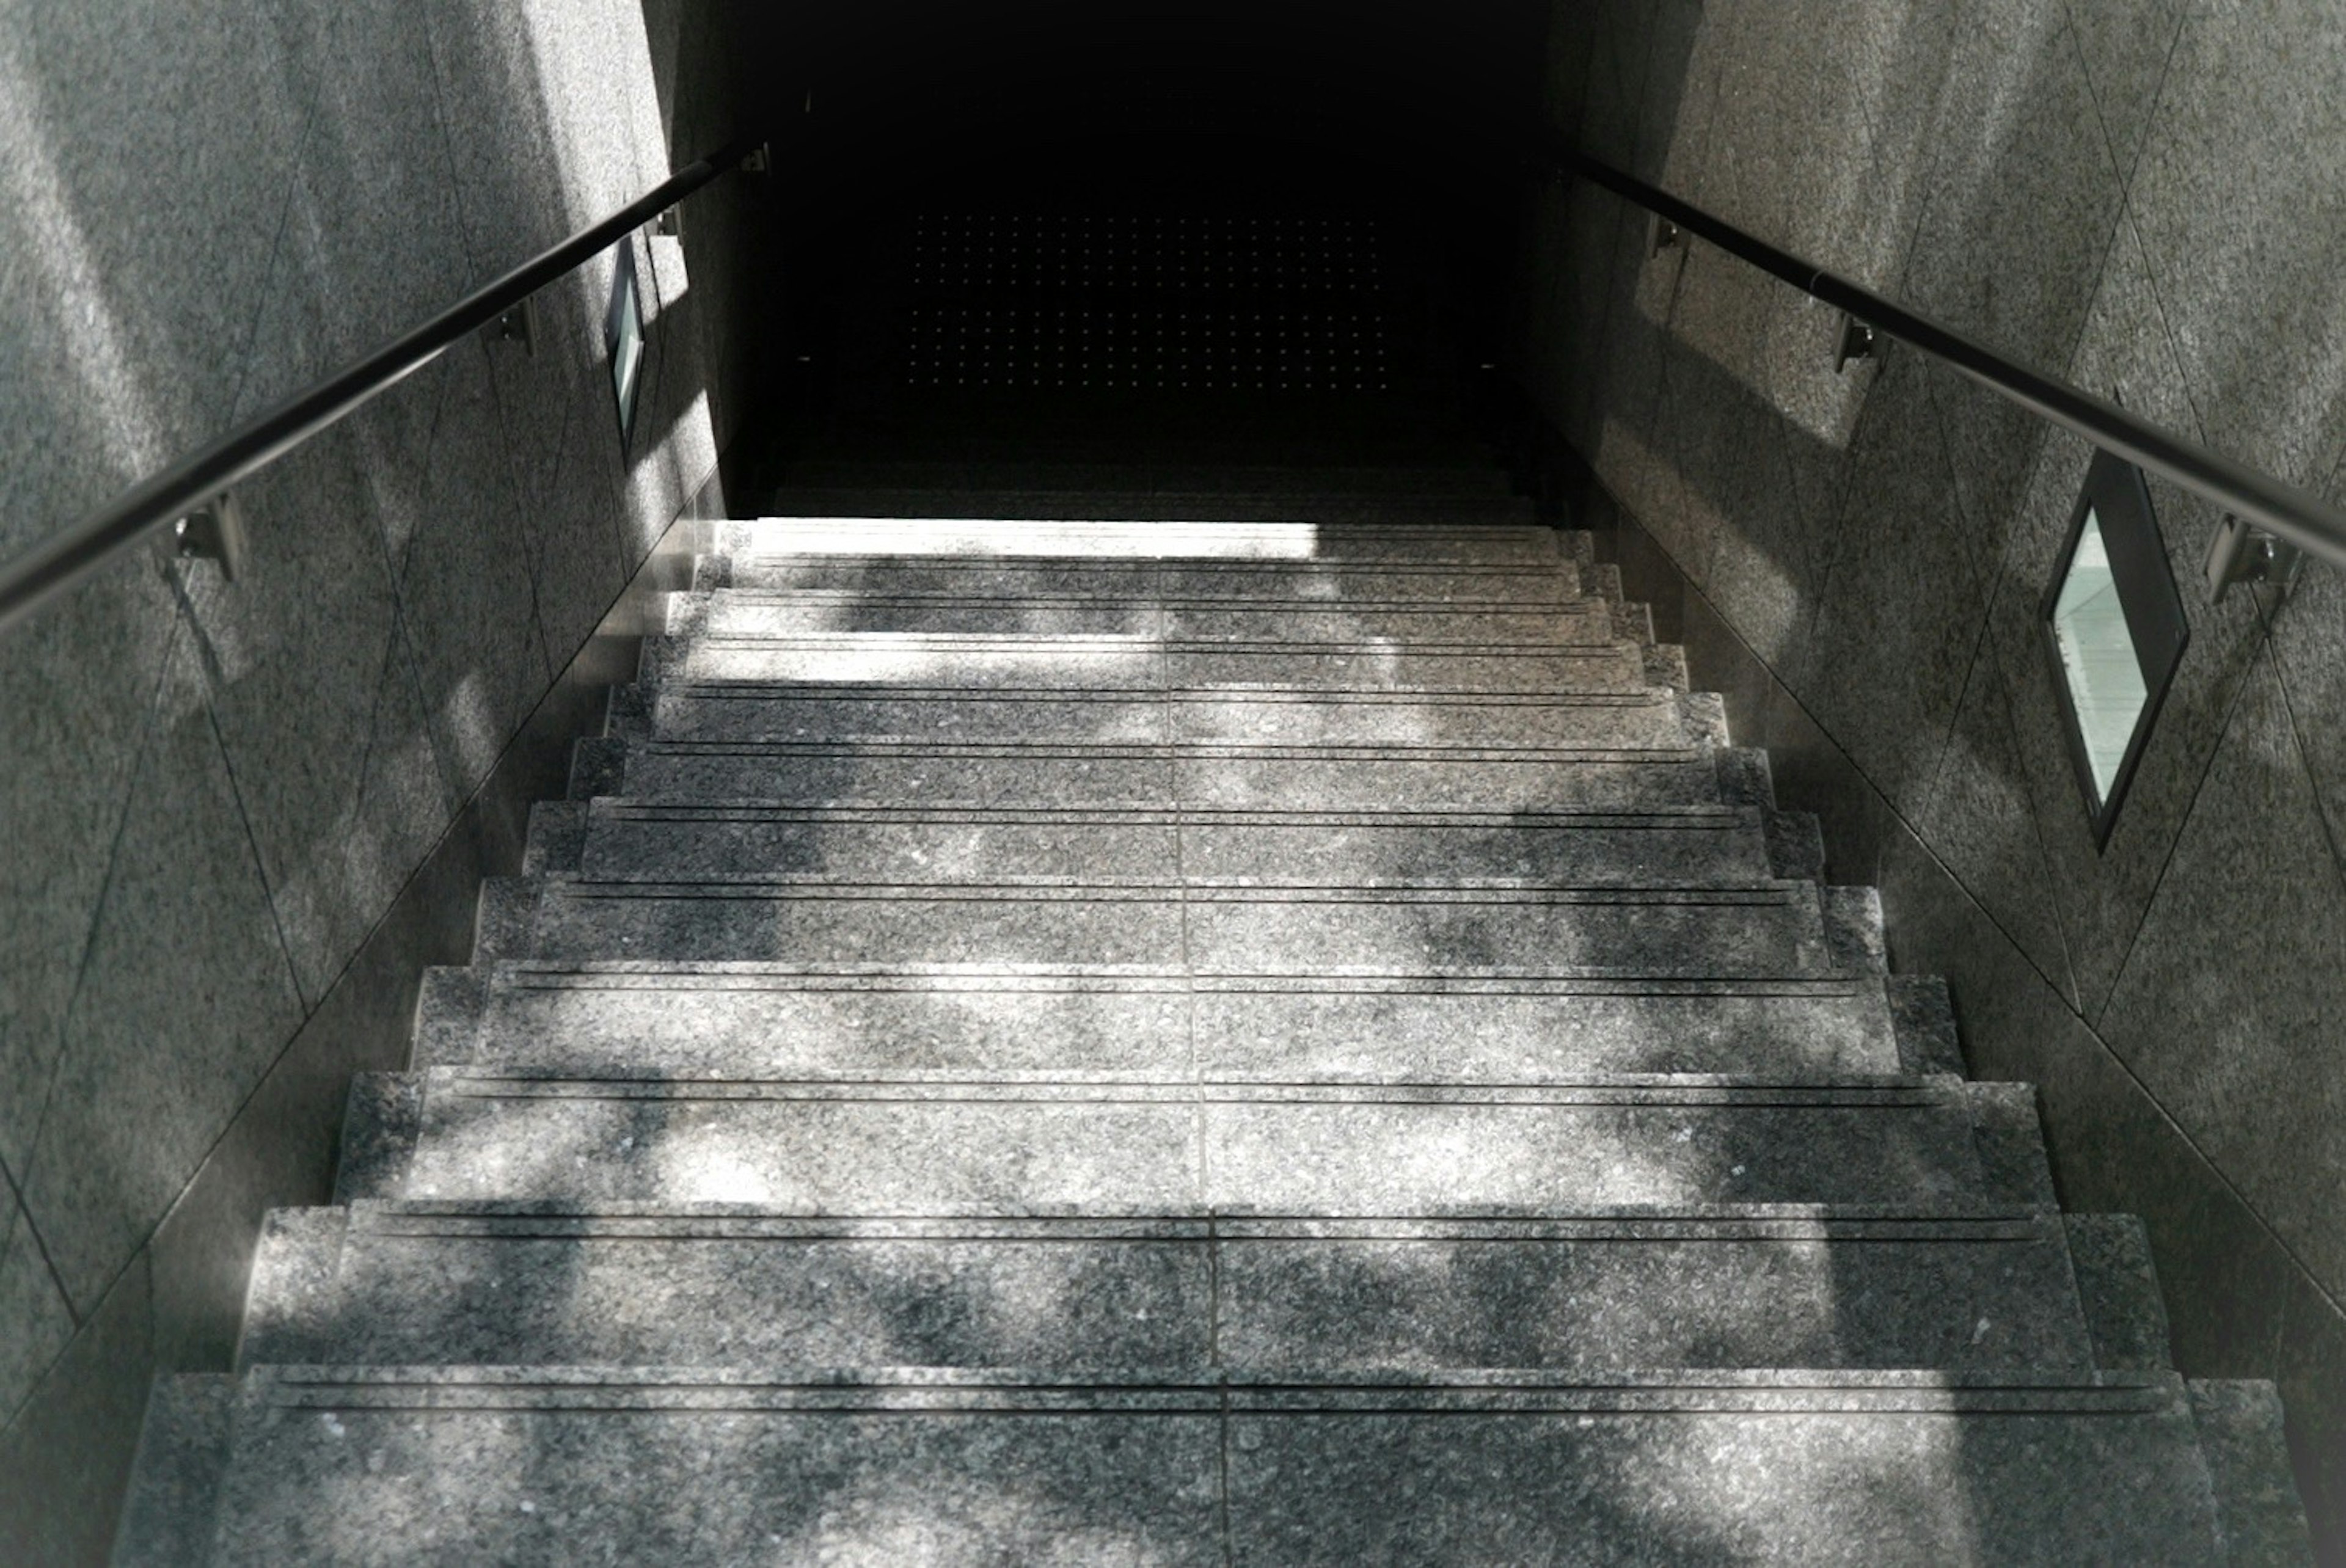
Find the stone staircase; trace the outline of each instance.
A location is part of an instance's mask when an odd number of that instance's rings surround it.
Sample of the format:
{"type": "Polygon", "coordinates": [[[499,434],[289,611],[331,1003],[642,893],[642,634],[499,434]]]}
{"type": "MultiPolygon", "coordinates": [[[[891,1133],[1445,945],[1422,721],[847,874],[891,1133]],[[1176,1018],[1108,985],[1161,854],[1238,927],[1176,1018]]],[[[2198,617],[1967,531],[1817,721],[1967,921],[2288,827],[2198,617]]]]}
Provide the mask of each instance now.
{"type": "Polygon", "coordinates": [[[2261,1563],[2306,1560],[2270,1387],[2178,1380],[2139,1226],[2058,1212],[2027,1086],[1966,1083],[1943,988],[1888,972],[1872,891],[1826,886],[1815,822],[1775,808],[1765,757],[1741,749],[1584,537],[1538,527],[1487,484],[1337,494],[1341,473],[1243,497],[1168,487],[1066,504],[996,497],[1017,523],[804,517],[729,524],[599,738],[580,743],[570,799],[537,809],[525,876],[484,890],[474,964],[427,977],[412,1072],[354,1086],[335,1207],[273,1215],[257,1259],[239,1372],[158,1384],[116,1555],[122,1563],[2261,1563]]]}

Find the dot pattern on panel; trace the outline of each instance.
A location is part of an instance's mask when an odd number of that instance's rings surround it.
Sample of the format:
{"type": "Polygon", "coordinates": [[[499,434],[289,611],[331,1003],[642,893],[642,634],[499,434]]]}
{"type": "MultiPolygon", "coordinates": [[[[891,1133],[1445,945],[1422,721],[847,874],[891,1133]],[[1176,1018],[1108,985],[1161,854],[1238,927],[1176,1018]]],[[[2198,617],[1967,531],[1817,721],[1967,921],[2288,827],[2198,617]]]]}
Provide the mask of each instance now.
{"type": "Polygon", "coordinates": [[[921,217],[913,224],[906,381],[912,387],[1158,391],[1375,392],[1390,391],[1392,373],[1377,221],[1372,218],[954,214],[921,217]]]}

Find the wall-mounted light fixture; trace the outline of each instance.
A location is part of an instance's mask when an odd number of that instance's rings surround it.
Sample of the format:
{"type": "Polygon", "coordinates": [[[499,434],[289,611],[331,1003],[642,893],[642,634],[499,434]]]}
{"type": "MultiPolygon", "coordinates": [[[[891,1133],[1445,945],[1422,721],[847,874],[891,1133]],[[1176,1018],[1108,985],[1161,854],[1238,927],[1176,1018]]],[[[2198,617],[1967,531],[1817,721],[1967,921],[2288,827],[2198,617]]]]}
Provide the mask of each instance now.
{"type": "Polygon", "coordinates": [[[614,280],[605,324],[605,340],[623,450],[630,443],[645,348],[642,315],[632,239],[622,239],[616,249],[614,280]]]}
{"type": "Polygon", "coordinates": [[[2188,629],[2141,471],[2104,452],[2090,468],[2039,616],[2072,757],[2097,847],[2106,845],[2188,638],[2188,629]]]}

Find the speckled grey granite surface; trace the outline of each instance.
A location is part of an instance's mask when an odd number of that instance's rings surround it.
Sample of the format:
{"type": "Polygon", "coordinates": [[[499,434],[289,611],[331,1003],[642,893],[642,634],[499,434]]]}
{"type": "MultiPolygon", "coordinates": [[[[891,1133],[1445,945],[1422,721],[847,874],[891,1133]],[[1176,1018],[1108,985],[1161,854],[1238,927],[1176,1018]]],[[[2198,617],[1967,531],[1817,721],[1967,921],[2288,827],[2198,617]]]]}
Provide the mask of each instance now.
{"type": "Polygon", "coordinates": [[[829,683],[671,682],[658,694],[644,738],[674,740],[916,740],[1144,745],[1188,742],[1410,748],[1435,745],[1486,748],[1684,747],[1689,733],[1677,700],[1668,692],[1596,689],[1560,697],[1530,692],[1290,687],[1243,681],[1216,687],[1005,685],[985,689],[934,682],[846,679],[829,683]]]}
{"type": "Polygon", "coordinates": [[[514,957],[764,960],[790,955],[809,962],[1122,964],[1182,962],[1196,972],[1423,974],[1599,968],[1668,972],[1674,964],[1720,976],[1818,973],[1830,971],[1811,886],[1768,884],[1692,888],[1566,888],[1480,885],[1371,889],[1179,884],[1045,878],[1023,882],[861,883],[820,877],[732,877],[680,881],[547,877],[525,937],[518,911],[491,954],[514,957]]]}
{"type": "Polygon", "coordinates": [[[1772,1560],[1832,1563],[2219,1563],[2211,1501],[2181,1390],[2171,1379],[2114,1386],[1870,1373],[1658,1375],[1590,1384],[1535,1373],[1270,1383],[1175,1372],[1076,1383],[1008,1373],[636,1372],[291,1369],[249,1380],[236,1409],[238,1460],[220,1506],[218,1563],[472,1562],[1040,1562],[1102,1563],[1772,1560]]]}
{"type": "Polygon", "coordinates": [[[1601,1214],[1558,1220],[813,1219],[729,1207],[585,1212],[525,1204],[372,1204],[309,1212],[265,1235],[243,1353],[247,1363],[730,1365],[787,1359],[830,1365],[1121,1367],[1221,1363],[1248,1366],[2088,1368],[2092,1360],[2055,1219],[2027,1213],[1990,1218],[1785,1217],[1760,1208],[1601,1214]]]}
{"type": "Polygon", "coordinates": [[[207,1563],[217,1526],[219,1496],[231,1456],[232,1430],[239,1394],[238,1380],[219,1374],[181,1374],[158,1379],[147,1408],[128,1491],[117,1527],[111,1561],[127,1568],[155,1568],[207,1563]]]}
{"type": "Polygon", "coordinates": [[[574,764],[568,796],[534,815],[524,876],[484,887],[473,967],[431,972],[417,1010],[415,1071],[353,1085],[334,1207],[272,1216],[256,1261],[238,1381],[197,1379],[158,1395],[124,1560],[186,1563],[702,1562],[2193,1563],[2300,1561],[2269,1389],[2175,1380],[2139,1228],[2122,1217],[2059,1217],[2030,1086],[1967,1084],[1944,985],[1889,973],[1873,891],[1824,887],[1817,823],[1777,809],[1766,756],[1729,747],[1722,700],[1696,692],[1586,536],[1525,528],[1246,524],[734,523],[574,764]]]}
{"type": "Polygon", "coordinates": [[[1445,745],[1438,742],[1392,742],[1373,746],[1213,742],[1178,746],[1148,742],[920,740],[891,736],[841,741],[648,738],[601,741],[573,779],[574,798],[607,795],[684,800],[749,799],[820,803],[836,800],[1045,805],[1189,803],[1199,806],[1377,810],[1405,801],[1413,809],[1529,810],[1586,809],[1650,809],[1719,803],[1709,755],[1667,733],[1658,744],[1617,748],[1445,745]]]}
{"type": "Polygon", "coordinates": [[[747,594],[875,596],[925,595],[949,598],[983,597],[1135,600],[1183,603],[1294,605],[1445,603],[1466,606],[1547,605],[1579,611],[1577,576],[1569,563],[1528,572],[1515,565],[1379,564],[1318,561],[1109,561],[742,554],[717,559],[724,568],[709,585],[747,594]]]}
{"type": "Polygon", "coordinates": [[[2314,1560],[2304,1512],[2291,1471],[2280,1401],[2270,1381],[2194,1380],[2188,1386],[2197,1434],[2211,1476],[2227,1563],[2242,1568],[2310,1568],[2314,1560]]]}
{"type": "MultiPolygon", "coordinates": [[[[857,515],[851,517],[792,516],[729,521],[716,529],[712,545],[729,555],[832,554],[1051,558],[1083,560],[1268,561],[1513,564],[1551,569],[1562,560],[1556,531],[1531,523],[1529,504],[1511,497],[1488,504],[1503,515],[1458,516],[1481,508],[1452,500],[1433,508],[1453,514],[1444,521],[1372,522],[1348,518],[1338,526],[1322,526],[1299,511],[1326,498],[1282,498],[1270,504],[1274,516],[1257,521],[1211,522],[1140,514],[1056,521],[1047,510],[1023,514],[857,515]]],[[[1077,497],[1077,504],[1101,504],[1103,497],[1077,497]]],[[[1164,505],[1178,505],[1180,496],[1158,496],[1164,505]]]]}
{"type": "Polygon", "coordinates": [[[1178,690],[1265,685],[1293,690],[1416,690],[1436,693],[1597,693],[1641,691],[1647,684],[1637,645],[1609,642],[1587,647],[1511,647],[1469,644],[1441,647],[1369,640],[1328,644],[1174,642],[1144,636],[1089,637],[960,636],[871,633],[774,638],[699,637],[656,667],[662,684],[786,683],[874,687],[922,685],[947,690],[1178,690]]]}
{"type": "Polygon", "coordinates": [[[373,1166],[384,1179],[343,1187],[343,1197],[488,1198],[521,1193],[592,1202],[750,1202],[842,1213],[1029,1215],[1076,1211],[1127,1216],[1212,1207],[1239,1213],[1362,1215],[1556,1213],[1592,1204],[1757,1202],[1918,1204],[1937,1212],[1975,1202],[2036,1202],[1982,1169],[1970,1094],[1920,1081],[1791,1088],[1675,1079],[1533,1088],[1036,1081],[1005,1074],[967,1082],[928,1077],[789,1083],[668,1079],[565,1080],[441,1068],[421,1076],[423,1109],[404,1170],[388,1157],[373,1166]]]}
{"type": "Polygon", "coordinates": [[[2073,1215],[2064,1217],[2079,1293],[2097,1366],[2127,1369],[2166,1369],[2173,1365],[2168,1324],[2147,1233],[2139,1217],[2126,1214],[2073,1215]]]}
{"type": "Polygon", "coordinates": [[[856,634],[933,634],[1086,638],[1129,637],[1195,647],[1227,642],[1260,646],[1389,643],[1402,645],[1606,645],[1615,641],[1612,613],[1602,602],[1455,606],[1426,601],[1389,603],[1352,599],[1341,608],[1300,599],[1260,601],[1244,606],[1162,595],[1021,595],[995,590],[984,593],[858,591],[780,595],[726,590],[671,604],[666,628],[671,636],[695,632],[731,638],[786,638],[856,634]]]}
{"type": "Polygon", "coordinates": [[[766,806],[757,803],[601,800],[587,813],[533,813],[534,870],[683,878],[698,871],[817,873],[872,881],[970,881],[1038,875],[1131,881],[1177,870],[1185,881],[1372,886],[1501,878],[1568,885],[1661,886],[1769,879],[1774,872],[1757,815],[1719,809],[1635,813],[1242,812],[1197,809],[963,807],[922,809],[893,805],[766,806]]]}
{"type": "Polygon", "coordinates": [[[786,1077],[917,1069],[977,1072],[1084,1068],[1152,1073],[1195,1064],[1206,1075],[1231,1080],[1543,1083],[1604,1073],[1739,1073],[1805,1078],[1898,1072],[1900,1056],[1878,980],[1834,977],[1684,980],[1675,977],[1194,977],[1168,965],[1099,970],[931,965],[889,972],[817,965],[531,962],[490,966],[479,998],[436,985],[425,1001],[416,1065],[478,1064],[597,1075],[650,1067],[690,1076],[786,1077]]]}

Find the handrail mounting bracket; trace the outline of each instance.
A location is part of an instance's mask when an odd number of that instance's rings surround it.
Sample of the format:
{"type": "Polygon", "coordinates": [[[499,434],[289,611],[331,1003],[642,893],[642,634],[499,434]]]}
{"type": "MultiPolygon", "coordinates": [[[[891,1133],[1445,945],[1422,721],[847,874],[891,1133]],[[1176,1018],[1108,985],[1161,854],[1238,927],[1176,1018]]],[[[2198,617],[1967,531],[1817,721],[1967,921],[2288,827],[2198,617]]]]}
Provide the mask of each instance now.
{"type": "Polygon", "coordinates": [[[1678,226],[1658,214],[1651,214],[1649,218],[1647,236],[1648,257],[1657,257],[1668,249],[1678,248],[1682,242],[1683,233],[1678,226]]]}
{"type": "Polygon", "coordinates": [[[525,298],[493,319],[482,328],[482,337],[490,343],[514,343],[518,345],[525,355],[534,357],[536,336],[535,295],[525,298]]]}
{"type": "Polygon", "coordinates": [[[1836,355],[1836,373],[1845,373],[1851,363],[1877,359],[1879,351],[1879,341],[1874,327],[1852,314],[1844,311],[1836,355]]]}
{"type": "Polygon", "coordinates": [[[232,492],[222,492],[203,506],[176,522],[173,534],[175,554],[182,560],[208,559],[219,564],[224,580],[235,583],[245,574],[249,560],[248,537],[241,509],[232,492]]]}
{"type": "Polygon", "coordinates": [[[2306,558],[2297,546],[2237,515],[2226,514],[2210,545],[2204,567],[2212,602],[2220,603],[2233,585],[2243,583],[2265,583],[2285,591],[2296,582],[2306,558]]]}

